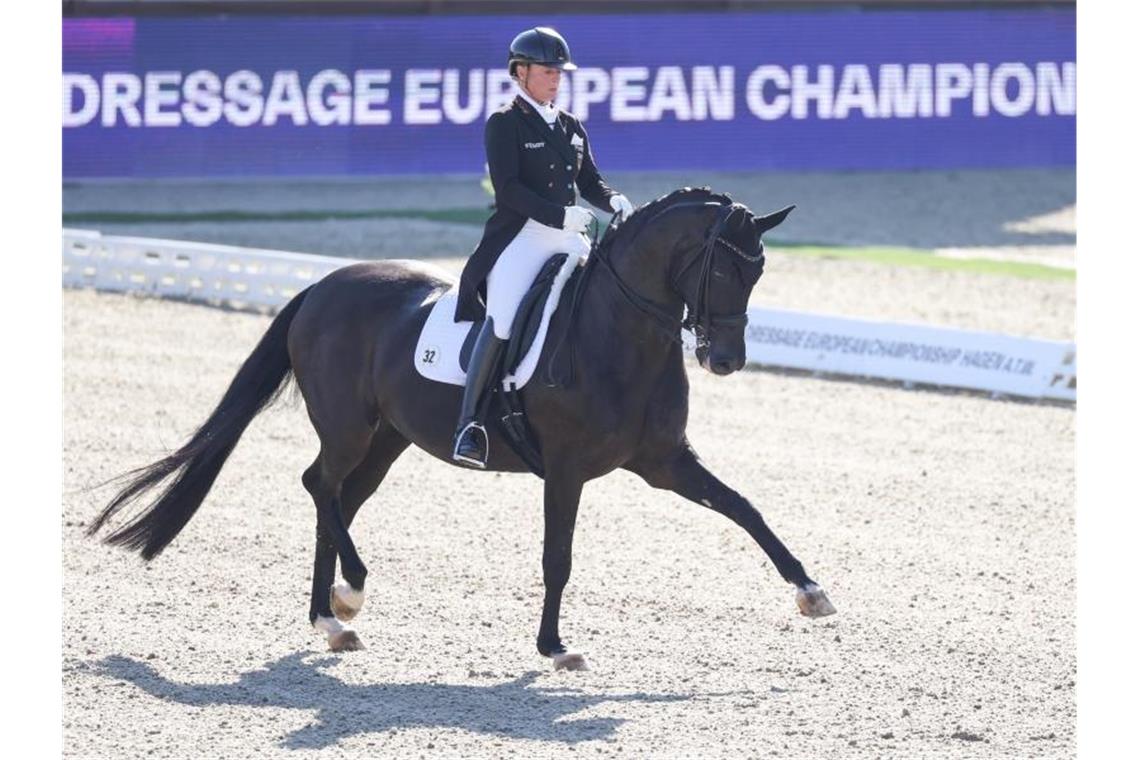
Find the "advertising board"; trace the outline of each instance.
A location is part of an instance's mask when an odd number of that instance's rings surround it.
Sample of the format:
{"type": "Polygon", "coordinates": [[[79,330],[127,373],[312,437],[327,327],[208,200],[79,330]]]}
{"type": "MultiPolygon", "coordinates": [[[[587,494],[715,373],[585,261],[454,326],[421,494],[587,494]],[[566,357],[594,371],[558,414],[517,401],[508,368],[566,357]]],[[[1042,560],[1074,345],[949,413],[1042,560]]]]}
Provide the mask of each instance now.
{"type": "Polygon", "coordinates": [[[813,12],[690,13],[626,15],[375,17],[164,17],[68,18],[63,21],[63,160],[65,177],[189,177],[483,173],[483,122],[515,94],[505,68],[507,46],[516,33],[537,23],[553,26],[565,35],[580,69],[566,75],[558,103],[584,120],[603,170],[808,170],[1042,166],[1071,165],[1075,162],[1075,12],[1066,8],[866,11],[852,8],[813,12]]]}

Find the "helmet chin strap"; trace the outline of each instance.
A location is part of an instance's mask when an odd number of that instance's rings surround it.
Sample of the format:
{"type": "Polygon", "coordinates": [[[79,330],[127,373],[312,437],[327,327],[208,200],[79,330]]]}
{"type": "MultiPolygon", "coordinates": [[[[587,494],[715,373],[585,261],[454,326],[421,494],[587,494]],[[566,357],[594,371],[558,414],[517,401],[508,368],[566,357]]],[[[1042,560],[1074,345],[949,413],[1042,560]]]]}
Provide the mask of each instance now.
{"type": "Polygon", "coordinates": [[[543,103],[533,96],[521,80],[516,79],[516,86],[521,96],[529,102],[538,112],[541,118],[548,124],[553,124],[557,114],[557,109],[552,102],[547,103],[543,103]]]}
{"type": "Polygon", "coordinates": [[[545,107],[551,107],[554,101],[542,101],[531,92],[528,85],[531,66],[526,66],[526,78],[522,79],[516,73],[515,79],[516,83],[525,94],[534,101],[545,107]]]}

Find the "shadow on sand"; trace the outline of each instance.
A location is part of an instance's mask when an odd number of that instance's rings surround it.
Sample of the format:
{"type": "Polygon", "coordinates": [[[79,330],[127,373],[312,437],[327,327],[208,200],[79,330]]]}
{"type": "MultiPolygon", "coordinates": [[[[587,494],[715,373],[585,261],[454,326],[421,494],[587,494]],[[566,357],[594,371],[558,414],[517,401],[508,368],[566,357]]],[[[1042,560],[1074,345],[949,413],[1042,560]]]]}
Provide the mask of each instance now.
{"type": "Polygon", "coordinates": [[[572,687],[534,685],[540,673],[534,670],[507,682],[484,686],[437,683],[396,683],[361,685],[345,683],[321,670],[338,662],[338,658],[297,653],[269,663],[264,668],[243,673],[236,682],[221,684],[180,683],[163,677],[150,665],[124,656],[111,656],[91,665],[94,673],[131,683],[156,698],[194,706],[227,705],[288,708],[317,711],[314,722],[283,737],[280,746],[290,749],[317,749],[330,746],[352,735],[418,727],[453,728],[503,737],[552,741],[570,744],[610,737],[625,719],[612,717],[567,719],[572,714],[603,703],[656,703],[686,701],[696,695],[632,693],[615,695],[591,694],[572,687]]]}

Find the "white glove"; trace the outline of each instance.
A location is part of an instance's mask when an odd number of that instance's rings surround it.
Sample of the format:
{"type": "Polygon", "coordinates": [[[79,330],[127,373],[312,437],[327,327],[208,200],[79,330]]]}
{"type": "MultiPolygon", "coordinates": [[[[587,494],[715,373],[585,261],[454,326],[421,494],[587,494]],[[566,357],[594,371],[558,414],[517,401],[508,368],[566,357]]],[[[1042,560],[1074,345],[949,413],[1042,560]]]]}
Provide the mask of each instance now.
{"type": "Polygon", "coordinates": [[[577,233],[585,233],[591,220],[594,218],[592,213],[586,209],[578,206],[568,206],[564,212],[564,219],[562,224],[562,228],[567,231],[577,233]]]}
{"type": "Polygon", "coordinates": [[[634,210],[633,205],[625,195],[619,193],[610,198],[610,204],[613,211],[622,213],[623,219],[628,219],[634,210]]]}

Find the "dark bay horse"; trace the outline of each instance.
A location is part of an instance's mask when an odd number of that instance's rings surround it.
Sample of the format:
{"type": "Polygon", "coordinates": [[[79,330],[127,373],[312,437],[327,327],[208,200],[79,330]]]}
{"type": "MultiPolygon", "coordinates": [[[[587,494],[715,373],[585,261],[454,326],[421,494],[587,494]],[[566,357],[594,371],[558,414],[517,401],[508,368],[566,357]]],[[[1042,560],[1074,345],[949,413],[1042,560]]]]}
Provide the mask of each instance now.
{"type": "MultiPolygon", "coordinates": [[[[699,366],[721,376],[735,371],[745,363],[744,333],[748,298],[764,267],[762,233],[782,222],[792,208],[757,218],[746,207],[705,188],[683,188],[639,208],[598,246],[568,339],[574,360],[574,381],[556,388],[534,379],[521,390],[529,421],[541,444],[544,474],[544,603],[536,647],[558,667],[585,668],[584,657],[565,648],[558,631],[562,592],[569,578],[575,520],[584,483],[623,467],[655,487],[669,490],[720,513],[744,528],[765,552],[785,581],[795,585],[799,611],[814,618],[836,612],[824,593],[746,499],[709,472],[687,441],[688,385],[679,334],[683,323],[696,333],[699,366]]],[[[207,420],[178,451],[126,476],[130,480],[90,526],[90,535],[127,505],[166,482],[156,501],[105,539],[154,559],[192,518],[249,422],[285,388],[292,372],[320,440],[320,452],[301,478],[316,507],[317,521],[310,622],[327,635],[331,650],[360,649],[360,638],[345,625],[363,606],[366,569],[348,532],[355,515],[403,451],[413,443],[449,464],[453,429],[463,388],[424,379],[413,366],[414,347],[431,305],[454,283],[414,261],[375,261],[345,266],[298,294],[278,314],[207,420]],[[338,556],[344,582],[334,584],[338,556]]],[[[489,471],[529,471],[495,427],[490,425],[489,471]]],[[[569,314],[558,309],[549,334],[559,335],[569,314]]],[[[544,347],[539,369],[549,361],[553,339],[544,347]]]]}

